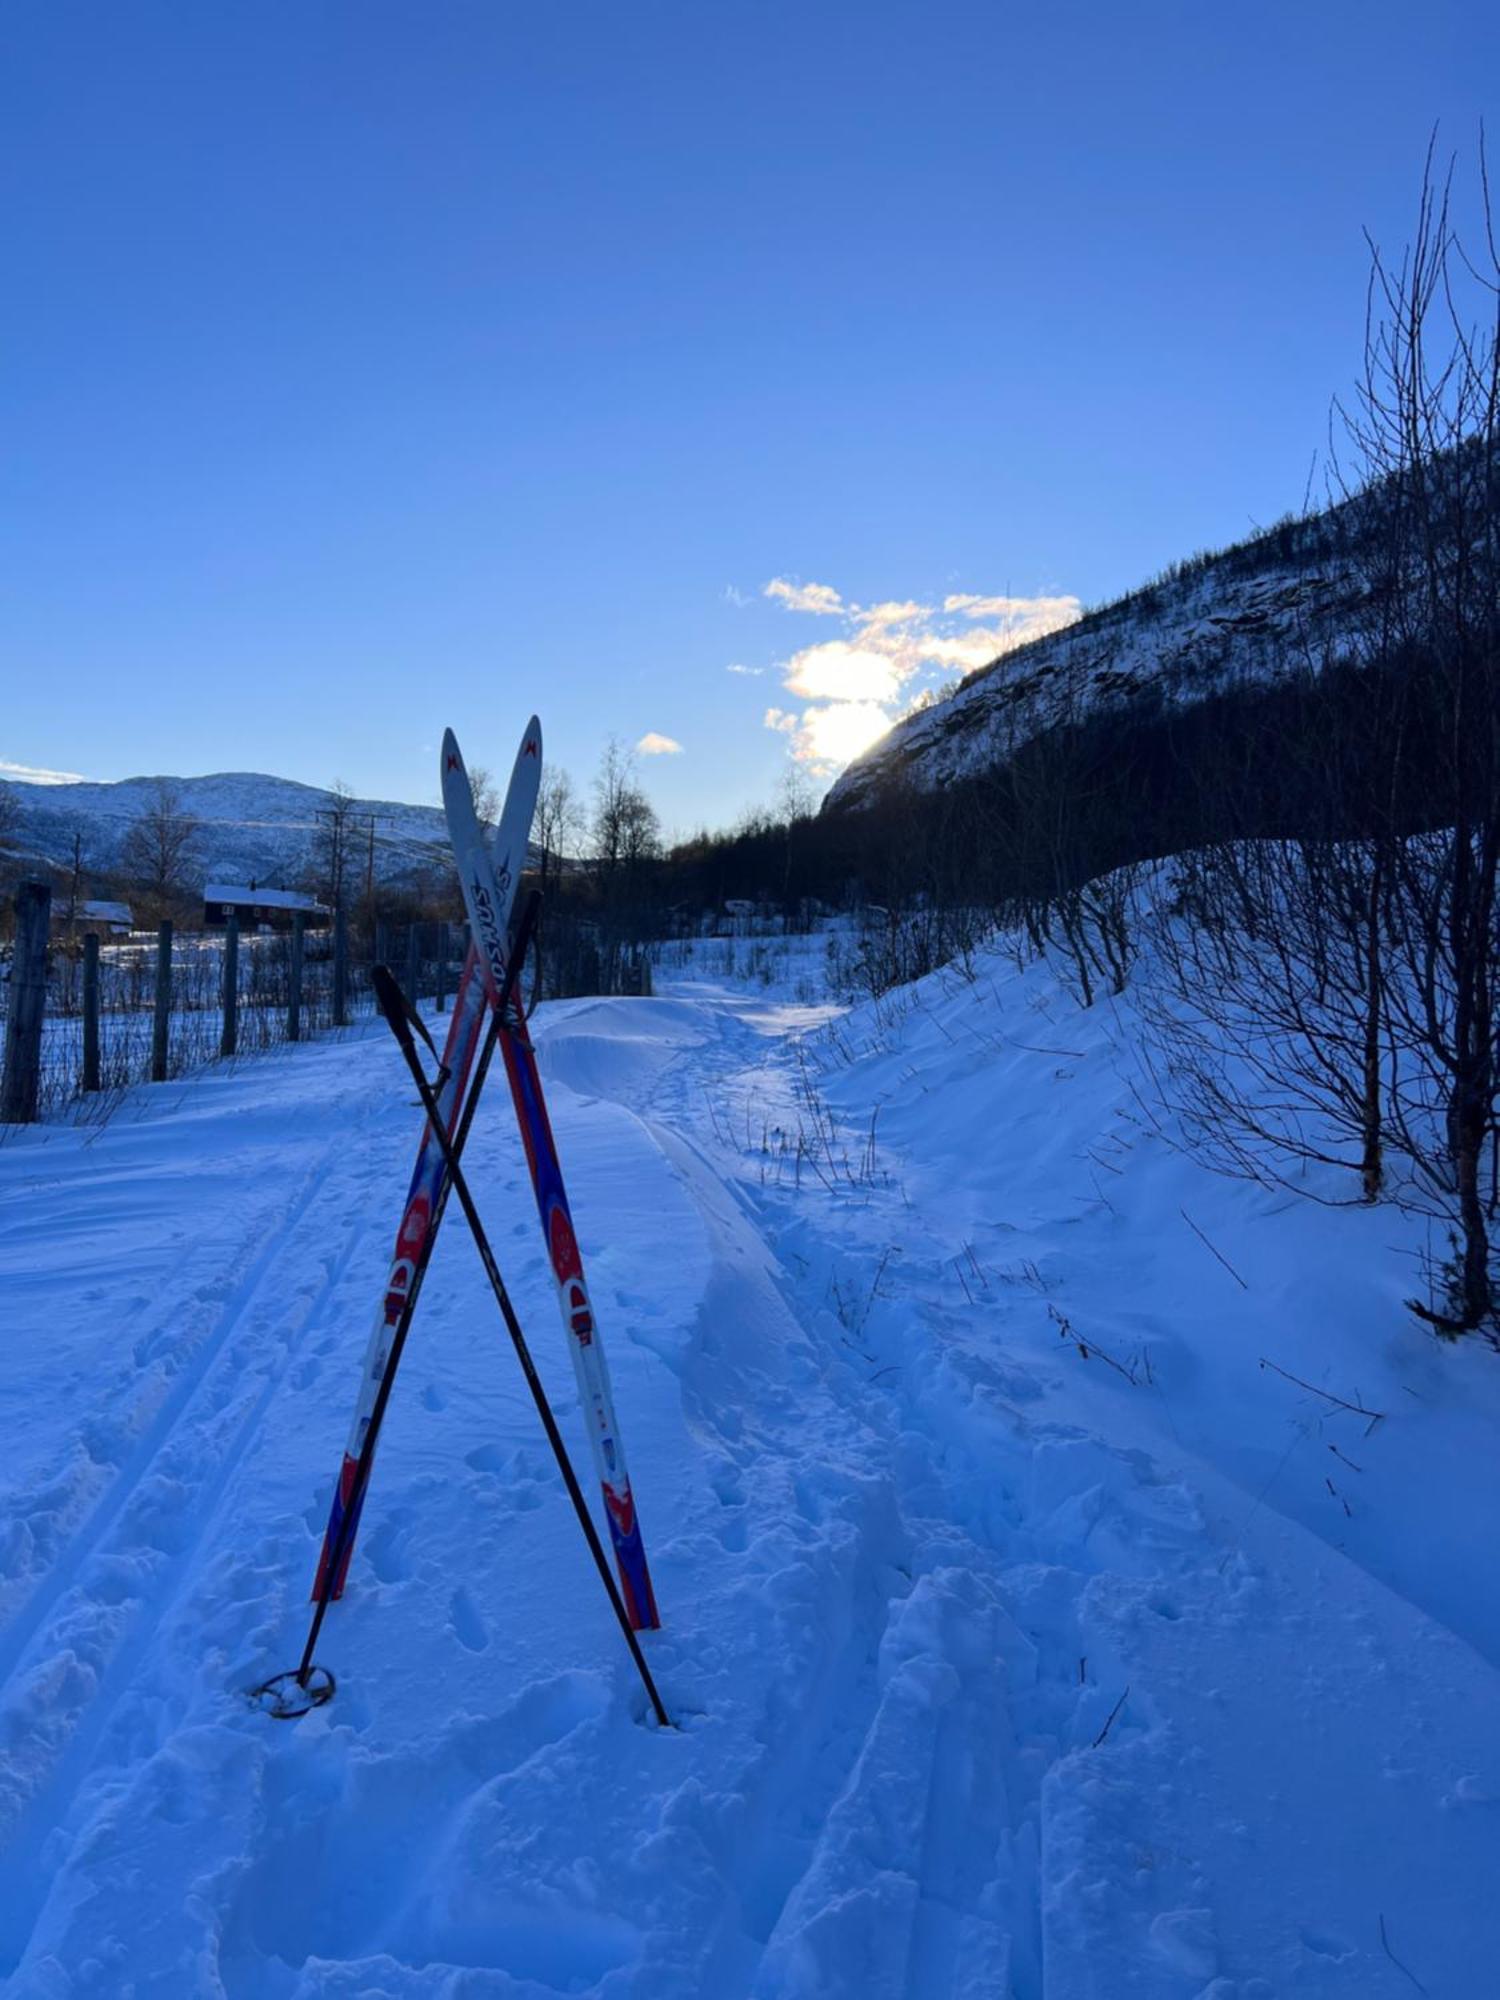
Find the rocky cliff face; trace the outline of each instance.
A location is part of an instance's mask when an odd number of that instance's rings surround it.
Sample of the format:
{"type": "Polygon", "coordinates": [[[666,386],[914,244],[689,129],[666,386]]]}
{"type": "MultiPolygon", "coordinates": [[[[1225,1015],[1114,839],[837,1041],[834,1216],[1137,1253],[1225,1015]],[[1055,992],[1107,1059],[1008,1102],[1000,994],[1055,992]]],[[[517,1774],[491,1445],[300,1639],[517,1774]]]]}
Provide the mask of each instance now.
{"type": "Polygon", "coordinates": [[[903,720],[839,778],[823,808],[832,813],[869,804],[881,788],[900,781],[927,793],[956,778],[980,776],[1044,729],[1130,702],[1192,703],[1241,681],[1269,681],[1336,651],[1365,594],[1352,558],[1360,526],[1359,503],[1346,503],[1325,513],[1278,526],[1235,548],[1182,563],[1157,581],[1085,617],[1069,628],[1012,651],[970,676],[950,697],[903,720]]]}

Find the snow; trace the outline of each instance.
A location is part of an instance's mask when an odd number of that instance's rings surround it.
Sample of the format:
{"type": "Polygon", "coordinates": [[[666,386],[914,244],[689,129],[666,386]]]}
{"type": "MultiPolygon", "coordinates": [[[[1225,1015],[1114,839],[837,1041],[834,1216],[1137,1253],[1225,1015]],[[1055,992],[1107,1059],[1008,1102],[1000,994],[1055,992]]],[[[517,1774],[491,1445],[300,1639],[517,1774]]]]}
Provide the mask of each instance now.
{"type": "Polygon", "coordinates": [[[211,904],[248,905],[258,908],[275,908],[326,915],[326,909],[313,898],[301,893],[272,888],[222,882],[206,882],[202,891],[203,902],[211,904]]]}
{"type": "MultiPolygon", "coordinates": [[[[79,919],[105,923],[128,933],[132,924],[132,913],[129,905],[123,902],[104,900],[85,900],[80,902],[77,913],[79,919]]],[[[72,916],[71,910],[65,910],[65,915],[70,921],[72,916]]]]}
{"type": "Polygon", "coordinates": [[[1339,640],[1362,594],[1358,576],[1339,545],[1359,533],[1348,504],[1270,532],[1239,548],[1192,560],[1179,572],[1086,615],[1076,623],[1015,648],[967,677],[951,695],[903,717],[839,776],[824,803],[834,808],[868,804],[882,779],[899,775],[926,792],[991,770],[1034,734],[1149,694],[1165,703],[1187,704],[1234,685],[1274,681],[1339,640]]]}
{"type": "MultiPolygon", "coordinates": [[[[0,1372],[4,1507],[0,1511],[0,1975],[8,1995],[323,1996],[833,2000],[1263,2000],[1487,1993],[1500,1963],[1500,1591],[1491,1547],[1500,1493],[1500,1367],[1482,1347],[1438,1345],[1401,1309],[1419,1228],[1392,1210],[1333,1210],[1207,1174],[1139,1116],[1129,1001],[1081,1012],[1045,965],[1018,971],[1002,951],[852,1011],[820,999],[824,940],[756,941],[753,986],[718,944],[688,950],[651,998],[544,1007],[538,1042],[665,1623],[644,1641],[677,1728],[652,1726],[457,1213],[446,1222],[393,1401],[350,1582],[318,1649],[338,1692],[299,1723],[273,1723],[243,1693],[299,1656],[309,1581],[418,1124],[397,1052],[374,1027],[132,1095],[104,1128],[34,1127],[0,1145],[0,1264],[10,1321],[0,1372]]],[[[471,1139],[472,1180],[565,1433],[587,1462],[518,1139],[496,1092],[471,1139]]]]}
{"type": "MultiPolygon", "coordinates": [[[[103,873],[119,865],[123,840],[141,815],[156,808],[162,783],[172,788],[180,811],[200,825],[189,876],[194,869],[231,879],[269,881],[304,870],[318,834],[319,815],[333,804],[331,793],[298,782],[258,773],[221,773],[199,777],[140,777],[113,782],[71,781],[15,788],[13,796],[22,811],[13,840],[16,852],[66,870],[73,863],[75,835],[82,832],[84,868],[103,873]]],[[[390,801],[350,800],[356,849],[363,863],[366,839],[373,825],[375,873],[382,880],[446,861],[449,850],[441,808],[390,801]]]]}

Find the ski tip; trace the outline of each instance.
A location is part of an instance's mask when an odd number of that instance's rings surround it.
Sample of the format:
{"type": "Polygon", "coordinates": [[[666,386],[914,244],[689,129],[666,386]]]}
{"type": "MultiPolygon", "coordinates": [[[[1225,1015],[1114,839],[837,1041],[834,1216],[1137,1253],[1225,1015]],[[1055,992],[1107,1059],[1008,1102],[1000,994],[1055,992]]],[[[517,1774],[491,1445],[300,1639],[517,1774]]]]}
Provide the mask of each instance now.
{"type": "Polygon", "coordinates": [[[529,721],[523,734],[520,757],[523,762],[529,758],[534,758],[540,763],[542,752],[542,733],[539,717],[533,714],[529,721]]]}
{"type": "Polygon", "coordinates": [[[444,730],[441,754],[440,771],[445,778],[450,771],[461,771],[465,768],[456,737],[451,727],[444,730]]]}

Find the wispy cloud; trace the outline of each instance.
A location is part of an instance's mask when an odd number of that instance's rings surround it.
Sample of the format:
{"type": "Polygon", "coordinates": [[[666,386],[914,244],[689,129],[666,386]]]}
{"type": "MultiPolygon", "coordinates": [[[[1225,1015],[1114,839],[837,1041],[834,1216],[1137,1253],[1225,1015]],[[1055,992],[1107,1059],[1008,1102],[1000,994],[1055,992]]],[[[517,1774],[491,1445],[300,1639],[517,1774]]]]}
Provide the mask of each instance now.
{"type": "Polygon", "coordinates": [[[865,606],[845,599],[833,586],[774,578],[763,593],[796,614],[842,618],[848,637],[816,642],[793,653],[780,668],[784,690],[810,704],[798,714],[776,706],[766,711],[766,726],[788,736],[792,757],[829,776],[876,741],[911,703],[918,680],[930,685],[943,674],[971,672],[1015,647],[1071,623],[1082,611],[1077,597],[949,594],[939,608],[914,600],[889,599],[865,606]]]}
{"type": "Polygon", "coordinates": [[[682,754],[683,745],[672,737],[655,731],[649,731],[638,740],[635,747],[639,753],[649,756],[682,754]]]}
{"type": "Polygon", "coordinates": [[[726,666],[725,671],[733,675],[749,677],[759,677],[765,672],[764,668],[740,663],[732,663],[726,666]]]}
{"type": "Polygon", "coordinates": [[[15,782],[45,786],[64,785],[87,782],[80,774],[55,771],[31,766],[0,758],[0,779],[15,782]]]}
{"type": "Polygon", "coordinates": [[[1077,597],[1067,596],[1025,598],[963,594],[945,596],[943,607],[944,613],[959,614],[970,620],[990,618],[999,619],[1005,627],[1028,627],[1039,621],[1052,621],[1045,626],[1049,630],[1070,622],[1078,616],[1081,608],[1077,597]]]}
{"type": "Polygon", "coordinates": [[[723,600],[738,609],[744,608],[753,602],[752,596],[742,591],[732,583],[725,586],[722,593],[723,600]]]}
{"type": "Polygon", "coordinates": [[[841,614],[846,610],[841,596],[829,586],[817,583],[798,584],[784,578],[774,578],[764,586],[764,595],[782,602],[788,610],[823,616],[841,614]]]}

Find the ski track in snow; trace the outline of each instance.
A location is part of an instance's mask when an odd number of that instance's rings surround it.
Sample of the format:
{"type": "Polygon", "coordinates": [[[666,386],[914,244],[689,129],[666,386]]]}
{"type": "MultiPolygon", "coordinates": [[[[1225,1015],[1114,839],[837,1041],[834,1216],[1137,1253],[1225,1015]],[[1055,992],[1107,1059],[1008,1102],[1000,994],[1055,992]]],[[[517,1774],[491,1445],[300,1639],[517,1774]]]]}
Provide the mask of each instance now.
{"type": "MultiPolygon", "coordinates": [[[[563,1004],[539,1023],[540,1058],[605,1339],[665,1625],[646,1642],[677,1731],[652,1728],[457,1215],[445,1223],[382,1444],[347,1597],[331,1611],[319,1655],[340,1677],[335,1702],[292,1726],[255,1714],[241,1691],[299,1655],[312,1564],[419,1122],[382,1042],[334,1042],[153,1094],[98,1136],[53,1130],[0,1151],[0,1247],[28,1345],[0,1405],[25,1444],[7,1478],[0,1602],[0,1970],[17,1996],[177,1995],[646,2000],[1274,2000],[1279,1994],[1476,1996],[1500,1989],[1500,1922],[1487,1891],[1500,1851],[1493,1577],[1460,1592],[1466,1558],[1376,1539],[1382,1442],[1350,1525],[1321,1495],[1328,1438],[1312,1401],[1274,1403],[1240,1351],[1228,1281],[1145,1239],[1121,1211],[1137,1181],[1158,1205],[1180,1182],[1125,1119],[1099,1016],[1067,1023],[1078,1057],[999,1056],[987,1034],[1042,1041],[1024,1010],[1065,1004],[1039,972],[993,994],[937,980],[914,1012],[801,1007],[689,980],[663,999],[563,1004]],[[1150,1384],[1085,1364],[1045,1314],[1048,1299],[1109,1353],[1150,1348],[1150,1384]],[[1081,1160],[1084,1139],[1137,1174],[1106,1198],[1081,1160]]],[[[518,1142],[493,1091],[472,1139],[469,1171],[580,1472],[586,1461],[518,1142]]],[[[1386,1344],[1429,1403],[1440,1365],[1463,1370],[1471,1423],[1500,1410],[1480,1357],[1386,1344]]],[[[1247,1244],[1268,1218],[1238,1189],[1247,1244]]]]}

